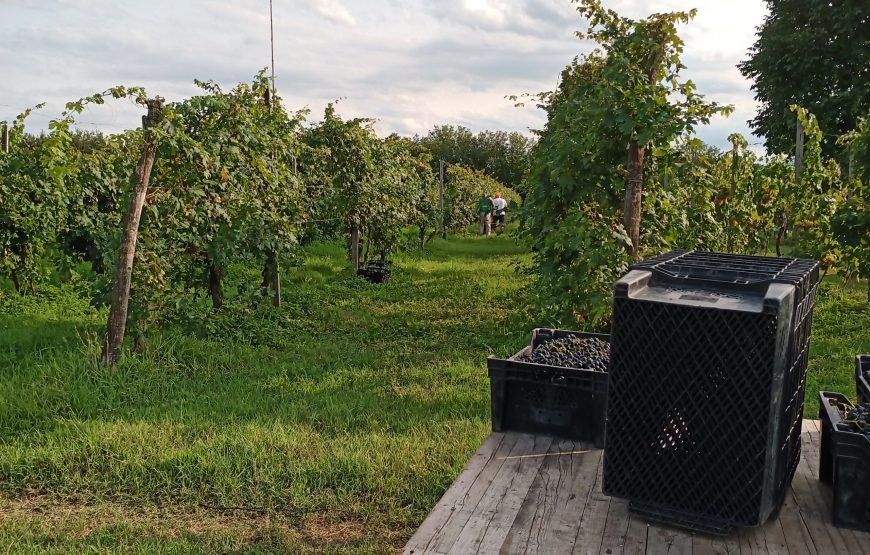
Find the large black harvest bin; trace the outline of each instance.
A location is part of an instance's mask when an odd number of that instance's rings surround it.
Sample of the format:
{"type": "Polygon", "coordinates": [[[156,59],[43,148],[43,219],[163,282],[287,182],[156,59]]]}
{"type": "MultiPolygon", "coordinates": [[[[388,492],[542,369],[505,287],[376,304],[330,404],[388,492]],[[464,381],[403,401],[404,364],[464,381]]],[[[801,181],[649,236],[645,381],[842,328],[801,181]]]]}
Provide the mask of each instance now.
{"type": "Polygon", "coordinates": [[[629,499],[631,509],[650,518],[693,529],[724,534],[733,526],[761,525],[781,507],[799,459],[806,370],[812,314],[818,282],[818,265],[815,261],[732,255],[680,250],[636,265],[615,286],[603,489],[606,494],[629,499]]]}
{"type": "Polygon", "coordinates": [[[518,360],[536,347],[551,340],[572,336],[609,340],[609,335],[540,328],[533,330],[530,345],[508,359],[489,358],[487,362],[491,386],[492,418],[493,431],[514,431],[541,434],[593,442],[600,448],[604,446],[604,428],[606,411],[607,373],[590,370],[576,369],[538,364],[518,360]]]}

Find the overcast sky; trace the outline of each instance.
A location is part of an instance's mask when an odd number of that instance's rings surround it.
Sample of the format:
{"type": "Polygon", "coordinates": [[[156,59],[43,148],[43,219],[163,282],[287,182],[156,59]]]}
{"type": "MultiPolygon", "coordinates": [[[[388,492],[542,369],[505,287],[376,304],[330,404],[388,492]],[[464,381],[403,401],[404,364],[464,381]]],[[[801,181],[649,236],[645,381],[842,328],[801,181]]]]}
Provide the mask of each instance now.
{"type": "MultiPolygon", "coordinates": [[[[291,109],[310,107],[312,120],[319,119],[327,102],[340,98],[339,111],[342,115],[376,117],[378,133],[423,134],[437,124],[460,124],[475,130],[489,129],[525,131],[543,126],[544,115],[533,108],[516,108],[505,96],[554,89],[562,67],[590,47],[573,36],[582,22],[569,0],[274,0],[276,73],[278,89],[291,109]]],[[[269,0],[0,0],[0,120],[9,120],[26,107],[44,101],[48,105],[29,122],[40,129],[61,111],[65,102],[120,84],[145,86],[149,92],[175,101],[197,92],[192,79],[212,79],[227,87],[250,78],[269,63],[269,0]]],[[[697,19],[681,29],[686,45],[684,76],[693,79],[708,99],[736,105],[731,118],[721,118],[698,132],[703,140],[724,147],[729,132],[750,133],[746,123],[756,109],[749,86],[734,66],[745,57],[766,11],[763,0],[604,0],[604,5],[636,18],[667,10],[699,8],[697,19]]],[[[140,110],[128,103],[118,101],[80,115],[84,128],[112,131],[138,126],[140,110]]]]}

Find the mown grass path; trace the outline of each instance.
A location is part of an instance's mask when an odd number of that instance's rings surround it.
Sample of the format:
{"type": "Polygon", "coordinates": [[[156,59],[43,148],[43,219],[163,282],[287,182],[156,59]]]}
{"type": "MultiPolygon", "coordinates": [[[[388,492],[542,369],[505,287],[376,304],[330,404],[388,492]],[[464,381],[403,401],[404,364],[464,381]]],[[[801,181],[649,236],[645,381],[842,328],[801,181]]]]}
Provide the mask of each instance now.
{"type": "MultiPolygon", "coordinates": [[[[524,247],[505,237],[437,240],[427,252],[396,256],[394,280],[385,286],[371,286],[349,275],[341,246],[326,243],[308,248],[304,266],[285,272],[283,309],[250,311],[230,303],[220,316],[210,318],[201,304],[193,309],[190,321],[150,335],[146,353],[125,357],[117,369],[106,370],[97,365],[98,339],[105,314],[93,309],[76,286],[46,287],[42,295],[22,299],[0,291],[0,550],[22,553],[137,552],[147,553],[274,552],[301,553],[391,553],[409,537],[489,431],[489,392],[484,360],[488,354],[509,355],[525,343],[533,323],[524,295],[530,285],[510,266],[527,258],[524,247]]],[[[870,312],[860,297],[863,287],[846,288],[833,284],[823,291],[816,314],[807,414],[814,414],[814,392],[821,387],[853,393],[850,362],[856,351],[870,351],[870,312]]]]}
{"type": "Polygon", "coordinates": [[[350,276],[341,246],[329,244],[308,248],[304,266],[285,272],[283,310],[248,313],[231,309],[218,319],[194,321],[186,331],[177,327],[149,337],[146,354],[126,357],[114,371],[96,364],[102,315],[67,287],[28,300],[0,296],[0,510],[0,544],[23,552],[75,552],[88,548],[175,552],[243,551],[390,552],[405,541],[490,430],[485,357],[494,352],[505,356],[525,342],[529,327],[519,309],[524,282],[510,266],[524,257],[524,249],[508,237],[458,238],[435,242],[428,252],[396,256],[394,279],[385,286],[372,286],[350,276]]]}

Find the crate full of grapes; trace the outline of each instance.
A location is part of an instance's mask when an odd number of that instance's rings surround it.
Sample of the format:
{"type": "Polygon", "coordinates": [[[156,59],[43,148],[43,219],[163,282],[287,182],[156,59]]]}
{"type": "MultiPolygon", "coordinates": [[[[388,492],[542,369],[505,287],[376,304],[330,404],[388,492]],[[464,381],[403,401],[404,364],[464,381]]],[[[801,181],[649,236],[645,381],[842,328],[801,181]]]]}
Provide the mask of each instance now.
{"type": "Polygon", "coordinates": [[[845,396],[837,393],[819,392],[821,431],[819,479],[833,488],[833,522],[835,526],[870,532],[870,403],[851,404],[845,396]]]}
{"type": "Polygon", "coordinates": [[[488,368],[491,386],[492,424],[493,431],[513,431],[546,435],[594,443],[596,447],[602,448],[604,444],[609,353],[609,335],[555,329],[539,328],[532,331],[531,344],[508,359],[489,357],[488,368]]]}
{"type": "Polygon", "coordinates": [[[855,360],[856,372],[856,380],[857,398],[859,403],[870,402],[870,354],[866,355],[857,355],[855,360]]]}

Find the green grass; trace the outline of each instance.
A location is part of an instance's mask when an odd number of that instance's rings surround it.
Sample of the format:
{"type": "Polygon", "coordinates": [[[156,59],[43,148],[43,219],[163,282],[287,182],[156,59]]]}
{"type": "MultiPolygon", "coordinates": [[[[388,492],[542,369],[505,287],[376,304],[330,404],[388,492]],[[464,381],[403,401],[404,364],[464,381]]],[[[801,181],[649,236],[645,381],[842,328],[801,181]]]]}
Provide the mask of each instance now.
{"type": "MultiPolygon", "coordinates": [[[[528,285],[510,264],[527,260],[524,247],[505,237],[436,240],[427,252],[396,255],[393,282],[374,287],[349,276],[341,247],[324,243],[307,248],[304,265],[284,273],[282,310],[250,310],[232,301],[219,317],[205,318],[204,303],[193,308],[191,320],[149,335],[145,353],[125,356],[117,368],[108,370],[96,363],[104,312],[89,308],[84,286],[45,287],[39,296],[23,298],[0,292],[0,547],[16,553],[272,553],[393,553],[410,536],[489,431],[489,392],[485,356],[510,354],[525,344],[534,321],[526,296],[528,285]]],[[[816,310],[808,392],[829,388],[853,394],[852,359],[857,351],[869,352],[870,309],[862,301],[863,285],[847,286],[828,279],[816,310]]],[[[807,415],[816,414],[814,394],[808,398],[807,415]]]]}
{"type": "Polygon", "coordinates": [[[870,353],[870,308],[866,296],[866,282],[845,284],[836,276],[828,277],[820,290],[814,314],[807,382],[805,417],[818,419],[818,390],[842,392],[854,401],[856,396],[854,370],[854,355],[870,353]]]}
{"type": "MultiPolygon", "coordinates": [[[[26,499],[72,507],[168,507],[187,512],[209,506],[208,516],[263,514],[287,533],[283,544],[266,528],[245,547],[292,551],[389,552],[408,538],[486,435],[490,426],[485,356],[510,354],[526,342],[529,326],[521,309],[524,283],[509,265],[524,258],[524,249],[506,237],[456,239],[435,242],[429,252],[396,256],[393,282],[374,287],[349,276],[340,246],[325,244],[308,248],[304,267],[287,271],[283,287],[285,306],[280,312],[231,309],[193,335],[174,328],[149,336],[145,354],[125,357],[115,370],[98,366],[99,333],[105,317],[67,286],[30,298],[0,297],[0,492],[11,502],[26,499]],[[312,518],[322,520],[320,532],[310,532],[312,518]],[[230,511],[213,507],[244,507],[250,511],[230,511]]],[[[0,520],[0,545],[19,542],[24,553],[36,547],[74,551],[87,548],[100,536],[101,545],[132,545],[150,551],[150,522],[107,521],[103,527],[74,531],[31,530],[41,519],[30,519],[0,520]]],[[[229,550],[215,534],[186,537],[182,528],[177,539],[178,551],[229,550]]]]}

